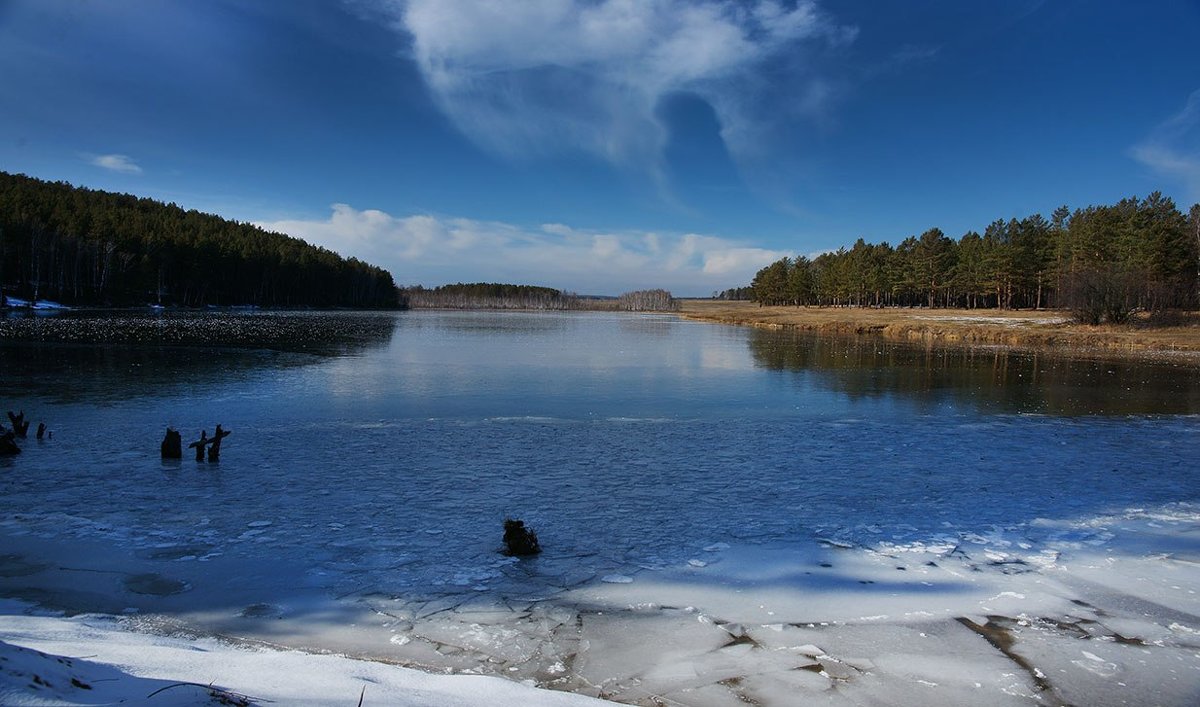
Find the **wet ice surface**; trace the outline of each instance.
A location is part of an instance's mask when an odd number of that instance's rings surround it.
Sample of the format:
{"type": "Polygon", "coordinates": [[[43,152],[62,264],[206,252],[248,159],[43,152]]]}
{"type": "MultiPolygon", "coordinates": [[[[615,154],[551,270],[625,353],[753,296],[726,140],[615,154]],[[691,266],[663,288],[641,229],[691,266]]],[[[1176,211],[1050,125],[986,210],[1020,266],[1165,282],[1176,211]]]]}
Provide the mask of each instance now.
{"type": "MultiPolygon", "coordinates": [[[[1012,381],[1002,391],[979,382],[997,377],[993,360],[884,369],[842,370],[845,351],[780,372],[759,333],[653,317],[401,314],[393,341],[330,358],[228,351],[198,356],[192,351],[72,353],[45,363],[69,394],[28,372],[0,383],[0,399],[48,422],[56,437],[0,464],[0,588],[6,594],[63,608],[131,615],[131,624],[153,630],[190,629],[291,647],[338,651],[441,669],[491,673],[632,703],[791,704],[798,689],[815,700],[921,704],[1132,703],[1190,704],[1200,688],[1199,493],[1195,372],[1076,363],[1070,375],[1030,385],[1010,372],[1044,370],[1005,358],[1012,381]],[[1152,384],[1177,392],[1164,409],[1187,415],[1048,416],[1038,397],[1141,401],[1152,384]],[[166,423],[182,428],[186,443],[218,421],[231,430],[218,465],[160,462],[156,448],[166,423]],[[503,517],[523,517],[539,534],[545,554],[521,561],[498,554],[503,517]],[[1026,409],[994,405],[1012,394],[1026,409]]],[[[28,349],[4,348],[5,364],[28,349]]]]}

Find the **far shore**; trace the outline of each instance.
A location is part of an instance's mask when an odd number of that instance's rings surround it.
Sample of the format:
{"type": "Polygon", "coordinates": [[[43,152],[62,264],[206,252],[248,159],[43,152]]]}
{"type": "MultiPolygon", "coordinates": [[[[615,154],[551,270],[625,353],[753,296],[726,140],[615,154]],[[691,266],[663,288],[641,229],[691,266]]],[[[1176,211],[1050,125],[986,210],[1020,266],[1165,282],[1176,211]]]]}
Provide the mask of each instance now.
{"type": "Polygon", "coordinates": [[[789,329],[819,333],[881,336],[890,340],[957,345],[1000,346],[1069,353],[1142,358],[1156,358],[1200,362],[1200,312],[1181,314],[1183,324],[1176,326],[1158,326],[1145,321],[1119,326],[1106,325],[1092,326],[1072,322],[1069,312],[1061,310],[1027,310],[821,307],[761,306],[749,301],[683,299],[680,314],[685,319],[775,329],[789,329]]]}
{"type": "MultiPolygon", "coordinates": [[[[677,299],[680,308],[669,312],[645,312],[674,314],[689,320],[824,334],[874,336],[894,341],[946,345],[985,346],[1025,349],[1068,355],[1168,360],[1200,365],[1200,311],[1175,313],[1173,326],[1156,323],[1143,317],[1125,325],[1086,325],[1073,322],[1069,311],[1052,309],[1030,310],[784,306],[760,306],[754,302],[704,299],[677,299]]],[[[43,321],[28,322],[20,318],[3,317],[4,308],[0,307],[0,340],[73,341],[113,341],[114,331],[107,331],[96,340],[72,331],[57,337],[43,321]],[[16,330],[34,326],[37,335],[31,338],[16,330]]],[[[315,313],[332,314],[348,311],[380,312],[397,310],[357,309],[266,308],[232,306],[215,309],[172,309],[167,311],[188,314],[218,312],[226,315],[315,313]]],[[[51,304],[43,309],[119,315],[147,311],[147,307],[125,308],[69,308],[51,304]]],[[[547,311],[523,308],[499,309],[473,307],[470,311],[547,311]]],[[[584,308],[564,311],[595,311],[601,308],[584,308]]],[[[27,308],[10,307],[11,311],[20,312],[27,308]]]]}

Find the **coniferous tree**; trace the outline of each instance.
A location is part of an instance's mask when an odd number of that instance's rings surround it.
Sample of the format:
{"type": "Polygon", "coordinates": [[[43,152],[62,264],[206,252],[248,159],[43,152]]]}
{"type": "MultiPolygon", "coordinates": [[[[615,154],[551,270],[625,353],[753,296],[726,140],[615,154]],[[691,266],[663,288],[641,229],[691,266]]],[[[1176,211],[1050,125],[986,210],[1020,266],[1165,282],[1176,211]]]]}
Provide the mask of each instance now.
{"type": "Polygon", "coordinates": [[[52,299],[70,304],[171,304],[187,306],[217,305],[390,307],[398,304],[395,284],[387,271],[280,234],[154,200],[81,188],[0,172],[0,285],[11,294],[28,299],[52,299]]]}
{"type": "Polygon", "coordinates": [[[996,219],[981,234],[970,230],[956,242],[935,228],[903,240],[894,248],[885,242],[875,246],[860,237],[850,248],[822,254],[813,260],[784,258],[759,270],[749,290],[759,304],[816,304],[822,306],[950,306],[1008,308],[1060,307],[1071,310],[1079,320],[1092,323],[1127,321],[1138,309],[1155,313],[1171,308],[1196,307],[1200,274],[1200,203],[1183,215],[1171,200],[1156,192],[1143,199],[1130,198],[1108,206],[1094,206],[1072,212],[1065,206],[1055,209],[1049,221],[1038,213],[1021,219],[996,219]]]}

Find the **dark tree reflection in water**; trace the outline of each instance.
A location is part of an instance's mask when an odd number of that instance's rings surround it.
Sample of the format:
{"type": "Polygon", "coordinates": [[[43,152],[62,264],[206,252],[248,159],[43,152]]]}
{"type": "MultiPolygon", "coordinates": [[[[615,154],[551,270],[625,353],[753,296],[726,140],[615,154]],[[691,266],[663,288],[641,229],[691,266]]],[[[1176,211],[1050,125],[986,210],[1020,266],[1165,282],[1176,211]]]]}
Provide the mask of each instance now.
{"type": "Polygon", "coordinates": [[[809,333],[754,330],[749,333],[748,345],[758,367],[794,373],[798,378],[854,398],[884,398],[898,395],[913,399],[924,409],[949,401],[970,405],[982,411],[1072,416],[1083,415],[1167,415],[1200,413],[1200,367],[1191,362],[1179,363],[1088,358],[1054,353],[975,347],[936,347],[893,342],[873,337],[819,336],[809,333]]]}

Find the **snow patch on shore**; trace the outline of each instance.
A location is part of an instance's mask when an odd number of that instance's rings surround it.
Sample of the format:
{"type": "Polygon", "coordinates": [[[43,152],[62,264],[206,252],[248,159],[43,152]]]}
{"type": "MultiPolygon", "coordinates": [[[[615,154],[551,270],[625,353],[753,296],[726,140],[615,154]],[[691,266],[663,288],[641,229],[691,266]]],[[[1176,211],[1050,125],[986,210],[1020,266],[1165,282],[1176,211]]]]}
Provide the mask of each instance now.
{"type": "Polygon", "coordinates": [[[31,614],[29,606],[2,600],[0,614],[0,705],[44,705],[151,704],[161,707],[228,704],[241,705],[264,704],[309,705],[354,704],[361,694],[365,705],[451,707],[472,705],[568,707],[601,704],[596,700],[580,695],[547,691],[495,677],[434,675],[373,661],[231,644],[208,638],[193,640],[132,632],[120,618],[90,615],[69,618],[31,614]]]}
{"type": "Polygon", "coordinates": [[[13,308],[27,308],[42,311],[65,311],[71,308],[60,303],[50,301],[42,300],[31,301],[19,298],[9,296],[5,298],[6,305],[13,308]]]}
{"type": "MultiPolygon", "coordinates": [[[[1200,656],[1196,650],[1200,609],[1200,506],[1180,503],[1072,519],[1043,519],[1010,528],[928,535],[889,533],[871,543],[836,540],[762,544],[706,543],[704,567],[685,560],[648,569],[575,578],[567,589],[503,596],[469,591],[422,597],[364,591],[330,600],[317,584],[306,593],[243,606],[235,615],[191,590],[182,596],[188,611],[70,618],[31,616],[27,606],[0,602],[0,641],[71,659],[71,666],[52,658],[39,676],[64,690],[58,704],[68,704],[70,679],[93,685],[119,669],[124,697],[144,699],[147,689],[184,681],[285,704],[350,703],[366,683],[366,704],[578,704],[561,700],[595,695],[632,704],[659,701],[686,705],[791,704],[836,692],[852,702],[911,705],[1028,705],[1031,701],[1075,704],[1146,703],[1189,706],[1200,691],[1200,656]],[[376,663],[223,643],[215,638],[181,639],[199,628],[217,635],[253,636],[276,645],[304,646],[460,673],[487,673],[511,679],[480,684],[482,678],[430,676],[376,663]],[[531,684],[569,693],[530,690],[531,684]]],[[[6,674],[0,704],[28,704],[46,690],[22,670],[6,674]]],[[[25,586],[54,571],[12,556],[4,571],[25,586]]],[[[113,567],[113,573],[71,574],[71,582],[87,576],[94,592],[137,567],[113,567]]],[[[8,664],[29,666],[34,657],[4,646],[8,664]]],[[[195,686],[159,693],[184,698],[195,686]]],[[[169,610],[171,597],[144,599],[169,610]]],[[[250,600],[225,595],[224,605],[250,600]]],[[[510,561],[514,572],[533,569],[510,561]]],[[[229,566],[230,576],[248,576],[229,566]]]]}

